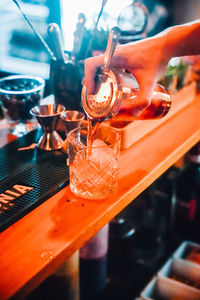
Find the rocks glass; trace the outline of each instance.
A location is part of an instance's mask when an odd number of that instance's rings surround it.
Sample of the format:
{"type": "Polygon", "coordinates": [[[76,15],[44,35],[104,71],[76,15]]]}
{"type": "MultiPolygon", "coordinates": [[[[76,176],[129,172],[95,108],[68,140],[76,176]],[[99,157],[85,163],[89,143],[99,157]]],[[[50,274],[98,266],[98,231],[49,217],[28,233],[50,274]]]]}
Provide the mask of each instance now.
{"type": "Polygon", "coordinates": [[[13,75],[0,79],[0,98],[4,116],[8,121],[10,125],[10,129],[11,133],[17,136],[22,136],[29,131],[28,123],[29,124],[32,117],[30,113],[30,109],[39,103],[40,100],[43,96],[44,88],[45,84],[45,80],[40,77],[25,75],[13,75]]]}
{"type": "Polygon", "coordinates": [[[69,168],[70,174],[70,188],[73,193],[82,198],[95,199],[101,199],[106,197],[115,191],[118,185],[118,159],[120,151],[120,137],[117,131],[111,128],[104,126],[100,126],[96,131],[94,135],[92,144],[88,143],[88,127],[81,127],[70,131],[67,137],[68,145],[69,168]]]}

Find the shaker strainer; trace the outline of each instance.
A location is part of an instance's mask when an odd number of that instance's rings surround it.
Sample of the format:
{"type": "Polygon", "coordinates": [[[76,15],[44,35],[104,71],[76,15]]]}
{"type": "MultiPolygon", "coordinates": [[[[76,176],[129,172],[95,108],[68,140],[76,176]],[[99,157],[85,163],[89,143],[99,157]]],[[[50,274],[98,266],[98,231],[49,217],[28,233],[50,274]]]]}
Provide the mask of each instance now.
{"type": "Polygon", "coordinates": [[[87,89],[85,85],[83,85],[82,94],[82,104],[85,111],[88,117],[95,119],[104,120],[110,118],[117,113],[118,109],[119,111],[121,96],[120,98],[121,85],[117,74],[114,70],[109,68],[111,59],[115,50],[117,44],[120,36],[120,31],[118,27],[113,27],[110,32],[107,45],[106,50],[104,54],[104,64],[98,70],[95,79],[95,89],[94,94],[88,94],[87,89]]]}

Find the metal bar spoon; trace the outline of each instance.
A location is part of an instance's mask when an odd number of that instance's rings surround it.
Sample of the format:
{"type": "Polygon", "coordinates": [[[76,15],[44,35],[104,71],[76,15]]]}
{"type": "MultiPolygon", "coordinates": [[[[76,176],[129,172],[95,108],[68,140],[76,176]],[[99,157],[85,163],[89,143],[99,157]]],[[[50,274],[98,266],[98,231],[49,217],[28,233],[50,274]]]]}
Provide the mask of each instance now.
{"type": "Polygon", "coordinates": [[[54,53],[51,50],[43,38],[33,25],[25,13],[24,13],[19,4],[17,1],[18,0],[13,0],[13,1],[16,5],[23,16],[29,25],[36,35],[40,40],[47,51],[51,57],[55,59],[54,53]]]}

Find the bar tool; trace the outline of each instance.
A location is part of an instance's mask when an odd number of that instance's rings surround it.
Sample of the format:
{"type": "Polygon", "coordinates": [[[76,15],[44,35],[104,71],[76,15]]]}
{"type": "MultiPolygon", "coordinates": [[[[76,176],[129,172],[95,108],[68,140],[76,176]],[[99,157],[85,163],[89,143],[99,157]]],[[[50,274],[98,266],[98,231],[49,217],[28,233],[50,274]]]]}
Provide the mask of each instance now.
{"type": "Polygon", "coordinates": [[[36,146],[40,149],[50,151],[62,148],[63,142],[62,138],[60,136],[57,132],[56,130],[58,122],[60,118],[61,113],[65,111],[65,107],[62,105],[51,104],[47,105],[41,105],[33,107],[30,112],[38,121],[41,126],[42,126],[43,134],[39,140],[36,146]]]}
{"type": "Polygon", "coordinates": [[[68,143],[67,136],[70,131],[76,128],[79,128],[81,124],[82,120],[84,120],[85,116],[86,115],[82,112],[75,110],[67,110],[62,113],[61,112],[61,117],[62,123],[64,127],[66,130],[66,139],[65,139],[62,147],[63,153],[67,153],[68,149],[68,143]]]}
{"type": "Polygon", "coordinates": [[[66,61],[64,50],[64,48],[61,34],[61,30],[58,24],[54,23],[50,23],[47,28],[48,38],[49,36],[49,42],[53,52],[57,60],[58,60],[61,62],[65,63],[66,61]]]}
{"type": "Polygon", "coordinates": [[[83,111],[81,103],[81,93],[82,87],[83,71],[83,64],[76,61],[68,60],[64,63],[56,59],[51,59],[50,64],[50,79],[51,89],[53,94],[55,98],[55,104],[61,104],[65,106],[66,110],[74,110],[83,111]]]}
{"type": "Polygon", "coordinates": [[[103,10],[108,0],[102,0],[101,8],[100,9],[99,13],[97,17],[97,19],[95,23],[94,29],[92,35],[92,36],[88,44],[88,46],[85,52],[85,58],[87,58],[91,51],[92,46],[95,36],[97,29],[98,24],[103,12],[103,10]]]}
{"type": "Polygon", "coordinates": [[[47,30],[50,45],[56,57],[50,60],[50,83],[52,92],[55,97],[55,103],[64,105],[67,110],[82,110],[81,103],[81,94],[82,84],[81,84],[83,76],[83,63],[78,62],[70,60],[64,50],[60,27],[55,23],[49,23],[47,30]]]}
{"type": "Polygon", "coordinates": [[[34,148],[38,145],[35,143],[33,143],[28,146],[20,147],[16,150],[20,151],[24,151],[32,149],[36,149],[34,148]]]}
{"type": "Polygon", "coordinates": [[[96,83],[96,87],[95,91],[93,95],[88,95],[87,90],[85,85],[83,85],[82,94],[82,104],[85,111],[89,117],[96,119],[101,119],[101,120],[109,118],[119,109],[120,101],[118,101],[119,97],[116,97],[114,92],[118,89],[118,85],[115,78],[113,72],[109,70],[110,62],[113,55],[120,36],[120,31],[118,27],[113,27],[109,34],[108,41],[106,49],[104,56],[104,65],[100,67],[98,71],[95,79],[96,83]],[[102,94],[103,91],[106,94],[102,94]]]}
{"type": "Polygon", "coordinates": [[[54,54],[49,47],[43,38],[33,25],[27,16],[23,11],[20,6],[17,0],[13,0],[13,1],[16,5],[18,8],[20,12],[23,16],[33,31],[40,40],[47,51],[49,53],[50,57],[54,58],[54,54]]]}
{"type": "Polygon", "coordinates": [[[104,64],[103,68],[106,70],[109,70],[110,62],[113,55],[119,39],[120,35],[120,31],[118,27],[113,27],[110,32],[109,35],[108,41],[106,49],[104,56],[104,64]]]}
{"type": "Polygon", "coordinates": [[[63,121],[65,125],[67,132],[67,134],[72,130],[79,127],[81,123],[82,120],[84,120],[85,116],[83,112],[78,111],[74,110],[66,110],[61,114],[61,118],[63,121]]]}

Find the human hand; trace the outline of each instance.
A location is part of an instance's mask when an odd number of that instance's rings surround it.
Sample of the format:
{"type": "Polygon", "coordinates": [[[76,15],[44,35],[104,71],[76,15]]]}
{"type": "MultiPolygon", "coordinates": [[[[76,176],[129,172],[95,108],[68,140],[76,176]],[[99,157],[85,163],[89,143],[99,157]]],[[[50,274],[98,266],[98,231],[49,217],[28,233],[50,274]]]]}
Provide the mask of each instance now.
{"type": "MultiPolygon", "coordinates": [[[[139,92],[135,104],[135,108],[132,115],[136,116],[140,115],[143,110],[150,104],[152,94],[157,81],[164,73],[168,63],[169,58],[164,51],[165,43],[165,38],[157,36],[156,38],[150,38],[140,41],[124,45],[118,46],[111,60],[110,67],[117,69],[125,69],[134,75],[137,80],[139,84],[139,92]]],[[[88,93],[91,94],[94,90],[94,78],[98,67],[104,64],[104,55],[93,57],[85,60],[85,75],[84,84],[86,85],[88,93]]]]}

